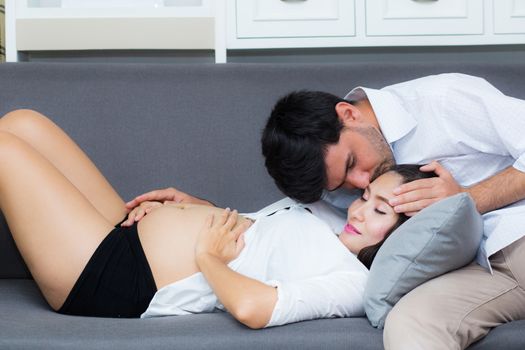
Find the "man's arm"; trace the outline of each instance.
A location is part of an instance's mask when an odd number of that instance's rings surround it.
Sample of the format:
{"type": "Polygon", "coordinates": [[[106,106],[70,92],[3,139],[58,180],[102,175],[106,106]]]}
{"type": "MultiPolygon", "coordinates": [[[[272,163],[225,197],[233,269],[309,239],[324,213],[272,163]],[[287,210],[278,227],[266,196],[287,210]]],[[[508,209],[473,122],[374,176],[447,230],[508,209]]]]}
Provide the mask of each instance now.
{"type": "Polygon", "coordinates": [[[468,188],[464,188],[459,185],[448,171],[437,162],[435,161],[420,168],[423,171],[435,171],[438,177],[414,181],[400,186],[394,190],[395,198],[389,202],[394,208],[396,212],[403,212],[410,216],[415,214],[424,208],[439,200],[461,192],[467,192],[471,195],[475,202],[478,210],[481,214],[503,207],[525,198],[525,173],[522,172],[512,167],[508,167],[501,172],[492,176],[481,182],[468,188]]]}
{"type": "Polygon", "coordinates": [[[467,190],[473,198],[476,204],[478,211],[483,214],[488,212],[508,205],[525,198],[525,173],[518,170],[513,167],[508,167],[501,172],[467,189],[467,190]]]}

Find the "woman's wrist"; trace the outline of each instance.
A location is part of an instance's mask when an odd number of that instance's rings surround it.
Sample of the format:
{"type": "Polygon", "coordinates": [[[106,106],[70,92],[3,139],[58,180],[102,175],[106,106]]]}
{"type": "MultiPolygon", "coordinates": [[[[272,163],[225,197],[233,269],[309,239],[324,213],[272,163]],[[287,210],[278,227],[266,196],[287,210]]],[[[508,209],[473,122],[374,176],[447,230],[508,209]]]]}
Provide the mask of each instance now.
{"type": "Polygon", "coordinates": [[[207,266],[208,266],[212,263],[216,263],[218,262],[222,263],[226,265],[225,263],[221,261],[218,257],[211,253],[207,251],[204,251],[200,252],[196,252],[195,258],[197,266],[198,266],[201,271],[207,266]]]}

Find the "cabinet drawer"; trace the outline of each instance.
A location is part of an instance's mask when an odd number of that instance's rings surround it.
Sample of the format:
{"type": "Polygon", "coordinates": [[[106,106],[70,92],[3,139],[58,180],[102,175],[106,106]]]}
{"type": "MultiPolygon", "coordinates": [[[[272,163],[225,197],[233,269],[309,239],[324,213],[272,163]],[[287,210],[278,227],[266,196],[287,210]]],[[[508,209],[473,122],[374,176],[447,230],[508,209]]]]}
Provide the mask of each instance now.
{"type": "Polygon", "coordinates": [[[448,35],[483,34],[483,0],[377,0],[375,1],[366,1],[366,33],[370,36],[392,36],[415,35],[448,35]]]}
{"type": "Polygon", "coordinates": [[[525,0],[499,0],[494,2],[494,32],[497,34],[525,34],[525,0]]]}
{"type": "Polygon", "coordinates": [[[319,37],[342,36],[355,36],[355,20],[354,15],[355,11],[354,0],[236,0],[236,10],[237,38],[319,37]]]}

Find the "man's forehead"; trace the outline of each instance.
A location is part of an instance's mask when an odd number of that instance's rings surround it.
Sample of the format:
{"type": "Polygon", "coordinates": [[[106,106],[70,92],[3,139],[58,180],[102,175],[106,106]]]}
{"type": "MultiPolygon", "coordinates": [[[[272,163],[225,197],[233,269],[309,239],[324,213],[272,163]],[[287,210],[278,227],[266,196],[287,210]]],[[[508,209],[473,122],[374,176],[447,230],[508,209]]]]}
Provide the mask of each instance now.
{"type": "Polygon", "coordinates": [[[347,169],[351,161],[352,157],[350,150],[339,150],[335,152],[327,152],[325,159],[326,172],[327,182],[327,190],[332,191],[340,187],[344,184],[347,173],[347,169]]]}

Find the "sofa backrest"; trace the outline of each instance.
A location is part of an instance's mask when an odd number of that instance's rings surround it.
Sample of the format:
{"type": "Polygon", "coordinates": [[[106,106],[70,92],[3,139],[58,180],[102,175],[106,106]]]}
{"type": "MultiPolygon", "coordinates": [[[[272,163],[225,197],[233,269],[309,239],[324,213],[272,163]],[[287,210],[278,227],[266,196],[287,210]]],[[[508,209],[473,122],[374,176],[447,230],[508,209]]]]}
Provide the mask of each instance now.
{"type": "MultiPolygon", "coordinates": [[[[175,186],[184,191],[210,200],[221,206],[228,206],[244,211],[254,211],[282,197],[265,170],[259,144],[262,127],[277,98],[292,90],[307,89],[322,90],[342,96],[353,87],[359,85],[376,88],[426,75],[444,72],[461,72],[484,77],[505,93],[520,98],[525,98],[525,63],[506,65],[474,63],[470,64],[430,63],[412,64],[279,64],[169,65],[157,64],[14,63],[0,65],[0,115],[19,108],[35,109],[47,115],[68,132],[87,152],[125,200],[150,189],[175,186]]],[[[16,249],[4,220],[0,216],[0,278],[26,278],[30,276],[16,249]]]]}

